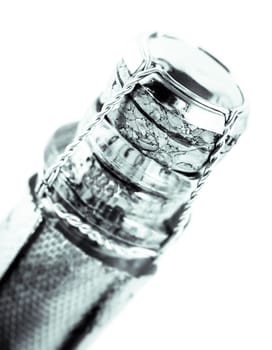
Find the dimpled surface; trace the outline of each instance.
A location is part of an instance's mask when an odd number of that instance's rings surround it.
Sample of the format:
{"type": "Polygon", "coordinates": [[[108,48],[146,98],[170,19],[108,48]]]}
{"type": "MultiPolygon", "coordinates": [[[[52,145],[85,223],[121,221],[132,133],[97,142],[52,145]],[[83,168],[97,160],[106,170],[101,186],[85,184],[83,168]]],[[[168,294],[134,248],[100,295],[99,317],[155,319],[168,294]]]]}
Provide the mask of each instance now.
{"type": "MultiPolygon", "coordinates": [[[[126,273],[105,265],[97,259],[91,257],[72,244],[54,227],[53,222],[47,219],[45,224],[35,231],[31,243],[17,259],[17,263],[10,266],[0,283],[0,350],[41,350],[66,349],[70,347],[64,345],[65,341],[88,312],[89,320],[93,324],[91,331],[102,326],[98,320],[109,319],[120,302],[123,287],[127,287],[134,278],[130,277],[126,273]],[[113,300],[116,306],[110,305],[113,300]]],[[[3,235],[13,235],[5,224],[5,232],[0,232],[0,236],[3,240],[3,235]]],[[[12,217],[12,227],[16,226],[16,212],[12,217]]],[[[16,210],[21,214],[26,208],[22,206],[16,210]]]]}

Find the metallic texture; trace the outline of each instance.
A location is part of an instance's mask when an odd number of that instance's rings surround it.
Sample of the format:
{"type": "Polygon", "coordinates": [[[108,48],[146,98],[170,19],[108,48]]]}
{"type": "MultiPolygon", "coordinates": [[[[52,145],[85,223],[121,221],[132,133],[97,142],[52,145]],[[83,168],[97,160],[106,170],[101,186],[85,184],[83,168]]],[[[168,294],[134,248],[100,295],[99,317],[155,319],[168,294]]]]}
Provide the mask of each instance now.
{"type": "MultiPolygon", "coordinates": [[[[112,301],[118,307],[118,302],[129,295],[133,277],[122,271],[110,267],[83,252],[60,233],[53,219],[46,219],[40,224],[21,254],[13,264],[1,282],[0,289],[0,339],[1,349],[23,349],[30,350],[69,349],[70,335],[80,324],[86,316],[89,320],[89,327],[92,327],[92,332],[99,327],[103,317],[110,317],[112,301]],[[128,289],[127,294],[122,289],[128,289]]],[[[78,334],[70,340],[75,343],[78,334]]],[[[16,212],[13,219],[16,223],[16,212]]]]}
{"type": "Polygon", "coordinates": [[[61,127],[53,136],[45,151],[45,173],[30,179],[30,192],[25,203],[7,221],[0,229],[0,239],[5,235],[21,237],[17,256],[9,266],[0,282],[0,350],[75,349],[83,338],[90,339],[97,332],[156,270],[159,258],[170,243],[188,224],[192,204],[215,164],[232,148],[245,128],[248,110],[244,97],[225,66],[204,50],[192,48],[176,38],[155,33],[147,37],[138,50],[132,49],[133,54],[126,53],[118,64],[113,79],[99,98],[93,103],[85,117],[80,122],[61,127]]]}
{"type": "Polygon", "coordinates": [[[61,168],[66,162],[73,153],[77,147],[85,138],[90,132],[93,127],[98,124],[104,119],[102,118],[119,104],[121,99],[127,94],[132,91],[137,82],[141,80],[144,76],[148,75],[157,70],[152,68],[141,72],[137,73],[132,79],[128,81],[120,93],[115,95],[115,96],[104,104],[101,111],[97,114],[95,119],[90,122],[86,127],[86,129],[71,142],[63,152],[52,168],[48,170],[48,174],[44,177],[39,191],[43,194],[44,186],[48,186],[52,185],[58,174],[61,168]]]}
{"type": "MultiPolygon", "coordinates": [[[[132,144],[141,148],[142,152],[148,156],[171,169],[179,171],[195,173],[200,170],[207,159],[211,150],[213,149],[216,138],[216,133],[196,127],[185,120],[183,115],[188,107],[188,104],[184,103],[183,109],[168,109],[162,104],[157,102],[153,96],[150,89],[144,86],[139,86],[133,91],[131,100],[124,102],[119,110],[112,114],[116,126],[122,135],[126,136],[132,144]]],[[[129,72],[124,62],[118,66],[117,78],[112,89],[119,91],[128,77],[129,72]]]]}
{"type": "Polygon", "coordinates": [[[10,213],[5,220],[0,225],[0,245],[1,249],[0,260],[0,278],[4,273],[7,267],[12,261],[17,254],[20,248],[23,247],[29,236],[31,236],[39,225],[42,219],[40,213],[32,199],[31,194],[27,188],[24,195],[19,201],[17,205],[10,213]]]}

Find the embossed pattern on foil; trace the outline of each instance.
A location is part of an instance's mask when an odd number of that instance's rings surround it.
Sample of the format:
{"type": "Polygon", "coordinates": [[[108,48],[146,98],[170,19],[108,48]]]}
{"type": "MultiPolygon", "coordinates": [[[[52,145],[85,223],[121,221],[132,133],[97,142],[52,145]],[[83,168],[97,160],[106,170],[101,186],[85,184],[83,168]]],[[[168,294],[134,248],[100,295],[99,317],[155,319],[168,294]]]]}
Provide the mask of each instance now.
{"type": "MultiPolygon", "coordinates": [[[[74,329],[84,316],[86,312],[94,308],[104,294],[114,289],[117,284],[121,290],[133,278],[126,273],[110,267],[96,259],[89,256],[67,240],[59,231],[54,228],[53,222],[47,219],[45,224],[31,245],[31,249],[27,251],[24,257],[13,270],[11,275],[6,276],[5,281],[0,290],[0,339],[1,349],[23,350],[21,349],[36,350],[60,349],[67,334],[74,329]]],[[[100,305],[102,314],[104,305],[100,305]]]]}

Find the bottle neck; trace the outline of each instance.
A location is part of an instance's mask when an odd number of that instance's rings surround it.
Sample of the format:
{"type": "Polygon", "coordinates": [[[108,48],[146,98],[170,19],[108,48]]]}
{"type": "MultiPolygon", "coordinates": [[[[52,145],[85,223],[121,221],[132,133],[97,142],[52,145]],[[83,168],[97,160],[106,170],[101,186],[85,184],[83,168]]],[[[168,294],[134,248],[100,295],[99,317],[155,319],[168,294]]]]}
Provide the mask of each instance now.
{"type": "MultiPolygon", "coordinates": [[[[169,236],[177,218],[182,214],[182,208],[190,198],[199,178],[201,171],[213,148],[218,135],[209,131],[197,128],[184,120],[181,111],[171,104],[172,99],[158,100],[162,93],[161,86],[137,85],[132,93],[124,97],[119,107],[112,111],[98,124],[93,127],[88,135],[79,145],[62,169],[54,185],[55,198],[82,218],[85,222],[95,226],[105,234],[118,240],[157,250],[169,236]]],[[[70,133],[65,130],[66,141],[62,132],[58,132],[52,142],[61,147],[54,153],[61,153],[73,136],[85,129],[87,124],[94,119],[104,100],[121,89],[124,82],[130,74],[124,63],[118,66],[115,79],[101,98],[102,103],[96,103],[91,107],[86,116],[78,125],[74,125],[70,133]]],[[[165,98],[166,91],[162,91],[165,98]]]]}
{"type": "MultiPolygon", "coordinates": [[[[108,236],[121,241],[152,249],[158,250],[171,233],[167,224],[186,200],[186,195],[189,196],[190,181],[184,179],[184,186],[177,187],[179,179],[174,177],[172,181],[176,181],[176,191],[167,192],[167,187],[164,180],[162,167],[153,160],[149,160],[149,164],[145,164],[148,160],[139,161],[139,155],[134,154],[130,144],[122,137],[118,138],[112,125],[106,120],[95,128],[87,139],[82,142],[69,160],[62,169],[54,184],[53,197],[70,211],[78,215],[87,223],[94,226],[108,236]],[[157,177],[159,181],[151,181],[157,177]]],[[[56,158],[70,141],[81,126],[74,124],[60,128],[53,137],[46,150],[45,159],[47,168],[54,163],[56,158]]]]}
{"type": "MultiPolygon", "coordinates": [[[[188,200],[192,192],[196,185],[198,178],[195,174],[187,175],[174,171],[169,170],[169,168],[150,157],[126,137],[120,131],[112,121],[112,113],[92,130],[90,134],[85,141],[86,156],[91,152],[104,169],[103,176],[107,176],[112,177],[114,181],[126,189],[127,194],[121,192],[114,198],[121,205],[130,221],[142,222],[144,227],[148,228],[147,235],[149,235],[151,229],[165,233],[165,222],[171,220],[171,218],[188,200]]],[[[86,119],[89,121],[98,112],[99,108],[98,104],[94,104],[90,109],[86,119]]],[[[85,127],[83,120],[78,128],[79,132],[85,127]]]]}

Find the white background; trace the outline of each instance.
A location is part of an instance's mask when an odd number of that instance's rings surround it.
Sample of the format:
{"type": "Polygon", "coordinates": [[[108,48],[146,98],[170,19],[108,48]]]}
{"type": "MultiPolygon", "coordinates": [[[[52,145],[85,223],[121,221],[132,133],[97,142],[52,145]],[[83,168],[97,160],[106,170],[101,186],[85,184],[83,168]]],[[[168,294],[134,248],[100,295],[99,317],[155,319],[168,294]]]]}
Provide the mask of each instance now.
{"type": "Polygon", "coordinates": [[[272,294],[271,165],[271,83],[272,79],[271,24],[270,1],[132,1],[30,1],[2,1],[0,6],[0,216],[4,217],[20,196],[27,179],[40,165],[44,145],[55,128],[62,124],[82,117],[87,107],[102,89],[126,42],[142,32],[158,30],[179,36],[194,44],[200,45],[215,55],[229,67],[250,98],[251,112],[248,130],[228,157],[218,165],[195,204],[191,225],[175,247],[170,250],[157,275],[100,336],[93,346],[92,350],[117,349],[180,349],[184,350],[253,349],[272,350],[272,294]]]}

